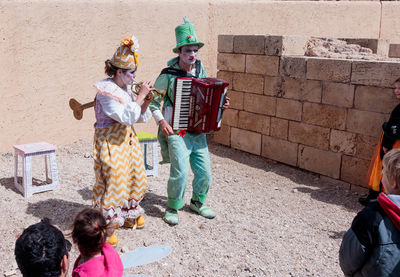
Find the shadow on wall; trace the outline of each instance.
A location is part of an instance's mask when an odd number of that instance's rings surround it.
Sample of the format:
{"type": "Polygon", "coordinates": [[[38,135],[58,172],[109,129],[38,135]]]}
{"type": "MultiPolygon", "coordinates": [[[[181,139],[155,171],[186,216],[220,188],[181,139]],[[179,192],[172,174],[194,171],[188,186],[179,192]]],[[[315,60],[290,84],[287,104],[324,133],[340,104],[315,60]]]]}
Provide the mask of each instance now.
{"type": "Polygon", "coordinates": [[[299,186],[293,189],[299,193],[305,193],[310,194],[311,198],[323,202],[342,206],[351,211],[358,211],[363,207],[358,202],[359,194],[350,191],[350,185],[347,185],[347,189],[343,189],[343,185],[339,182],[336,183],[321,179],[319,174],[310,172],[274,161],[265,159],[266,158],[224,146],[209,140],[209,152],[217,156],[230,159],[238,163],[244,164],[251,167],[261,169],[267,172],[272,172],[289,179],[299,185],[299,186]],[[236,155],[239,151],[242,155],[236,155]]]}

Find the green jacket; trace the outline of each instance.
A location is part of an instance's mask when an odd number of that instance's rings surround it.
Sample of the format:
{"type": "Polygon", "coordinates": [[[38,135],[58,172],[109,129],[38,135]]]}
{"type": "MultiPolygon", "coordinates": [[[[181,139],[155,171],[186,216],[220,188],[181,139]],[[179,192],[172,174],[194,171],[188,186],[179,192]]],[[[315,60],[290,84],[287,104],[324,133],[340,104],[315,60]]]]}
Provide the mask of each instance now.
{"type": "MultiPolygon", "coordinates": [[[[149,107],[157,123],[164,118],[170,123],[172,115],[172,109],[174,98],[174,93],[175,81],[176,75],[168,74],[160,74],[155,82],[154,87],[161,92],[166,91],[166,94],[162,97],[156,96],[152,102],[149,107]],[[163,101],[163,109],[161,114],[160,108],[163,101]],[[165,114],[169,112],[170,114],[170,118],[165,114]]],[[[160,128],[159,127],[158,134],[158,138],[161,148],[161,153],[163,161],[160,163],[167,163],[170,161],[168,148],[169,144],[168,138],[164,136],[160,128]]],[[[168,67],[179,69],[179,57],[175,57],[168,62],[168,67]]],[[[208,76],[202,64],[200,62],[200,69],[199,78],[204,78],[208,76]]],[[[192,74],[195,75],[195,69],[194,67],[192,74]]]]}
{"type": "MultiPolygon", "coordinates": [[[[174,101],[174,89],[175,79],[177,76],[169,74],[160,74],[156,80],[154,86],[157,90],[162,91],[166,90],[167,92],[163,98],[156,96],[153,101],[149,106],[150,110],[154,113],[154,111],[160,110],[161,104],[164,101],[163,108],[163,113],[164,115],[164,110],[166,106],[172,106],[172,101],[174,101]]],[[[168,67],[176,68],[179,69],[178,61],[179,63],[179,57],[176,57],[167,62],[168,67]]],[[[201,62],[199,78],[204,78],[208,76],[201,62]]],[[[155,117],[156,121],[158,122],[157,118],[155,117]]]]}

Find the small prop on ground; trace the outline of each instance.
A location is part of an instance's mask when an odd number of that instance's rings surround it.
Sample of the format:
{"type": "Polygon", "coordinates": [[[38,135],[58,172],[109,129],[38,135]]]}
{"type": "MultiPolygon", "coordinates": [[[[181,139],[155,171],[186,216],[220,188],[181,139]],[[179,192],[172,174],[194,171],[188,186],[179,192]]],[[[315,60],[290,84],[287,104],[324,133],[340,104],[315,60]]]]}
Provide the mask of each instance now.
{"type": "MultiPolygon", "coordinates": [[[[154,246],[141,247],[123,254],[121,255],[121,259],[125,270],[126,269],[137,266],[143,265],[157,261],[167,256],[172,252],[172,248],[169,246],[164,246],[152,245],[154,246]]],[[[151,277],[148,275],[124,275],[124,277],[151,277]]]]}

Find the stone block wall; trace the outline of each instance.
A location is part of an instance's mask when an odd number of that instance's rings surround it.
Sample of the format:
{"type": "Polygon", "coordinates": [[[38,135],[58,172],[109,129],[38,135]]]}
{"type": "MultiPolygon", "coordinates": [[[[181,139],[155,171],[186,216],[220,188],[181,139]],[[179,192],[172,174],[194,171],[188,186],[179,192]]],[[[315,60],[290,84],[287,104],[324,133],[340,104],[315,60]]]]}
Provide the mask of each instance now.
{"type": "Polygon", "coordinates": [[[222,130],[214,134],[214,141],[231,147],[353,184],[366,187],[365,175],[381,132],[381,124],[388,119],[393,108],[399,103],[392,93],[393,83],[400,75],[400,62],[333,59],[304,56],[305,41],[303,37],[290,36],[234,35],[220,35],[218,40],[217,77],[226,80],[230,83],[229,95],[232,107],[224,112],[222,130]]]}
{"type": "Polygon", "coordinates": [[[389,57],[396,58],[400,58],[400,44],[390,44],[389,49],[389,57]]]}

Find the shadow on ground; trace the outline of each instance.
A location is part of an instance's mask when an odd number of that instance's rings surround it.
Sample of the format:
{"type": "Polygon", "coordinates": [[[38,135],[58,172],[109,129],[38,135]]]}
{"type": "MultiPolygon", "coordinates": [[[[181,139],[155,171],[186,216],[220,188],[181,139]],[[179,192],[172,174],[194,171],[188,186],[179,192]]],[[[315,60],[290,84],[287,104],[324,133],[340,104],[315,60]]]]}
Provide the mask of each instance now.
{"type": "Polygon", "coordinates": [[[143,199],[140,204],[146,212],[146,216],[150,216],[155,217],[162,218],[164,214],[167,200],[167,197],[163,196],[161,196],[150,191],[147,191],[143,199]]]}
{"type": "MultiPolygon", "coordinates": [[[[19,194],[21,194],[21,193],[15,186],[14,181],[14,177],[10,177],[8,178],[0,178],[0,184],[6,188],[8,190],[14,191],[15,192],[19,194]]],[[[32,187],[37,186],[49,184],[44,180],[39,179],[35,178],[32,178],[32,187]]],[[[23,181],[22,177],[18,177],[17,182],[23,186],[23,181]]]]}
{"type": "Polygon", "coordinates": [[[67,230],[71,230],[72,223],[75,216],[79,211],[89,206],[78,203],[64,200],[60,199],[47,199],[33,203],[29,203],[26,212],[28,214],[30,214],[36,217],[40,220],[46,217],[50,219],[52,224],[56,225],[63,231],[67,230]]]}
{"type": "Polygon", "coordinates": [[[332,239],[342,239],[344,235],[347,232],[345,231],[339,231],[341,232],[333,231],[329,231],[330,233],[329,237],[332,239]]]}
{"type": "Polygon", "coordinates": [[[84,188],[77,191],[80,195],[81,195],[83,200],[91,200],[92,198],[92,189],[90,188],[84,188]]]}
{"type": "Polygon", "coordinates": [[[339,183],[335,183],[321,180],[320,175],[274,161],[255,155],[218,144],[211,141],[209,143],[209,149],[210,153],[223,158],[227,158],[239,163],[256,168],[261,169],[267,172],[272,172],[278,175],[285,177],[298,184],[299,186],[295,188],[298,192],[310,194],[313,199],[331,204],[340,205],[351,211],[355,212],[361,210],[362,206],[357,202],[359,195],[349,191],[349,187],[343,185],[339,183]],[[239,151],[240,155],[237,154],[239,151]]]}
{"type": "Polygon", "coordinates": [[[20,194],[20,193],[16,187],[15,188],[14,181],[14,177],[11,177],[7,178],[0,178],[0,184],[8,190],[10,190],[16,193],[20,194]]]}
{"type": "MultiPolygon", "coordinates": [[[[164,214],[165,206],[166,208],[167,197],[158,195],[150,191],[148,191],[140,203],[141,207],[145,210],[147,216],[162,218],[164,214]]],[[[82,197],[83,200],[91,200],[92,198],[92,190],[89,188],[86,188],[78,190],[78,192],[82,197]]]]}

